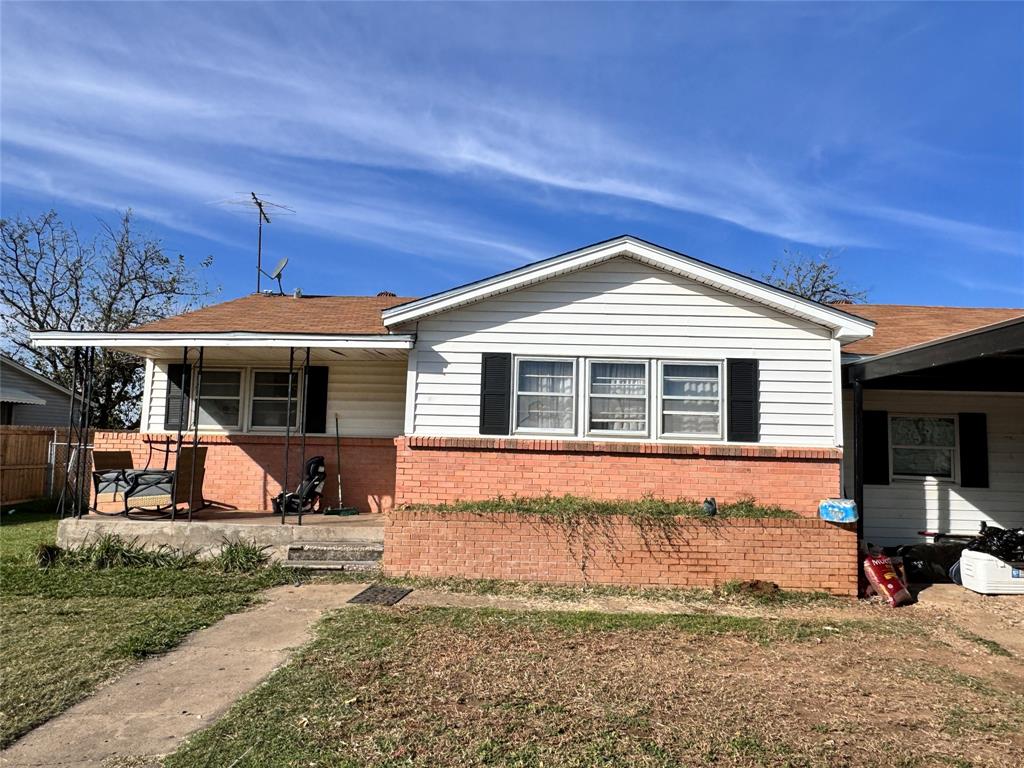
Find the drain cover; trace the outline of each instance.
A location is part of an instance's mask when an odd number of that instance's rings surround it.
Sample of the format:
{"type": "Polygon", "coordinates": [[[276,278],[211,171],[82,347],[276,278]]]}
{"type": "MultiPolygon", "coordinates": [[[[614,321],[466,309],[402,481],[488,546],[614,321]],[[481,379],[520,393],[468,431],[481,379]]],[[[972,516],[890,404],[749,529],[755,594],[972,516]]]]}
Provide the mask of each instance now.
{"type": "Polygon", "coordinates": [[[389,606],[393,606],[409,594],[412,590],[407,588],[372,585],[348,600],[347,602],[351,604],[367,604],[389,606]]]}

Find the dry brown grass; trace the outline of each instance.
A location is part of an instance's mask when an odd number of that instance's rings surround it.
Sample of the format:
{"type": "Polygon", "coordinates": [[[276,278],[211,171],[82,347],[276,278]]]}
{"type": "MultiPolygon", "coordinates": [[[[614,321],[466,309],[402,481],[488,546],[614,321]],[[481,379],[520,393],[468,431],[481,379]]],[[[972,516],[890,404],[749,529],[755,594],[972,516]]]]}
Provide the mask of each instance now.
{"type": "Polygon", "coordinates": [[[991,653],[952,632],[938,636],[918,621],[808,621],[780,618],[503,612],[462,609],[367,609],[340,612],[324,624],[319,639],[285,670],[167,762],[169,766],[228,764],[240,757],[237,767],[278,765],[733,766],[1010,766],[1024,748],[1024,680],[1020,660],[991,653]]]}

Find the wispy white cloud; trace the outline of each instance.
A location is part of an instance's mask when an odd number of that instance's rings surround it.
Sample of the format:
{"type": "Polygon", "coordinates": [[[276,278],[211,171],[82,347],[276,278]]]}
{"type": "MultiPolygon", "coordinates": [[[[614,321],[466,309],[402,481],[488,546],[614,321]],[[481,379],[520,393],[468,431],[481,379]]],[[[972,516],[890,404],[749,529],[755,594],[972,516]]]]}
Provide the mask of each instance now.
{"type": "Polygon", "coordinates": [[[315,8],[325,27],[299,36],[278,17],[261,18],[265,32],[224,24],[225,18],[206,9],[178,5],[173,16],[150,7],[140,16],[133,8],[129,21],[140,28],[156,19],[171,29],[142,50],[94,19],[53,29],[48,9],[17,9],[18,34],[4,37],[4,153],[25,153],[17,183],[93,200],[104,187],[104,199],[121,199],[112,193],[145,194],[151,215],[171,226],[185,226],[167,199],[207,200],[233,190],[272,186],[301,211],[302,223],[331,235],[356,238],[414,251],[428,250],[439,258],[456,259],[461,252],[484,249],[500,262],[539,256],[537,243],[506,224],[388,180],[388,172],[413,173],[487,188],[518,203],[544,204],[538,189],[556,189],[604,212],[612,199],[710,218],[781,239],[824,246],[884,244],[888,229],[910,230],[994,253],[1021,254],[1021,233],[897,206],[861,190],[821,186],[782,160],[704,136],[643,138],[632,121],[610,117],[608,108],[589,111],[563,103],[551,93],[531,93],[438,68],[400,66],[375,50],[374,43],[315,8]],[[352,185],[345,178],[345,166],[380,170],[352,185]],[[28,171],[33,162],[58,167],[48,179],[28,171]],[[309,163],[329,163],[338,175],[307,173],[309,163]],[[42,38],[50,55],[37,55],[42,38]]]}

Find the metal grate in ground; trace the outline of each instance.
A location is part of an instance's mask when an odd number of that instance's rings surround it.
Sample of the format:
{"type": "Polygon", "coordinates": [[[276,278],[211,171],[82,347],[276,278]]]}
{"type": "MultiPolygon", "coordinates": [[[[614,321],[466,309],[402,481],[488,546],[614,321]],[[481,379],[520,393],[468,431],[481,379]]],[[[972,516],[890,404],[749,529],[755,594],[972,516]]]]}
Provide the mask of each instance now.
{"type": "Polygon", "coordinates": [[[396,604],[410,593],[413,590],[407,588],[372,585],[348,600],[347,602],[351,604],[362,604],[392,606],[396,604]]]}

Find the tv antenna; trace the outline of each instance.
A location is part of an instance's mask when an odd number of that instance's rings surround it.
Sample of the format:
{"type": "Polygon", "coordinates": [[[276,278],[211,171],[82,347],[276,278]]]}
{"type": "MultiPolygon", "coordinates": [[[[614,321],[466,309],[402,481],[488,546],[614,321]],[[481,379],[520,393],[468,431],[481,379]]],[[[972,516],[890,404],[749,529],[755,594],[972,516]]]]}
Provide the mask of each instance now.
{"type": "Polygon", "coordinates": [[[277,280],[279,293],[280,295],[284,295],[284,294],[281,282],[281,276],[288,263],[288,258],[286,257],[280,259],[274,268],[270,273],[263,272],[262,268],[260,271],[262,275],[266,275],[270,279],[277,280]]]}
{"type": "MultiPolygon", "coordinates": [[[[295,210],[287,206],[271,202],[264,197],[254,192],[250,192],[247,198],[243,193],[241,199],[230,199],[214,201],[215,204],[234,205],[238,206],[253,207],[257,210],[258,233],[257,242],[257,293],[261,293],[261,279],[263,275],[271,276],[262,269],[262,228],[264,223],[271,224],[270,212],[276,215],[295,215],[295,210]]],[[[277,278],[280,290],[280,273],[288,259],[284,259],[276,266],[272,279],[277,278]]]]}

